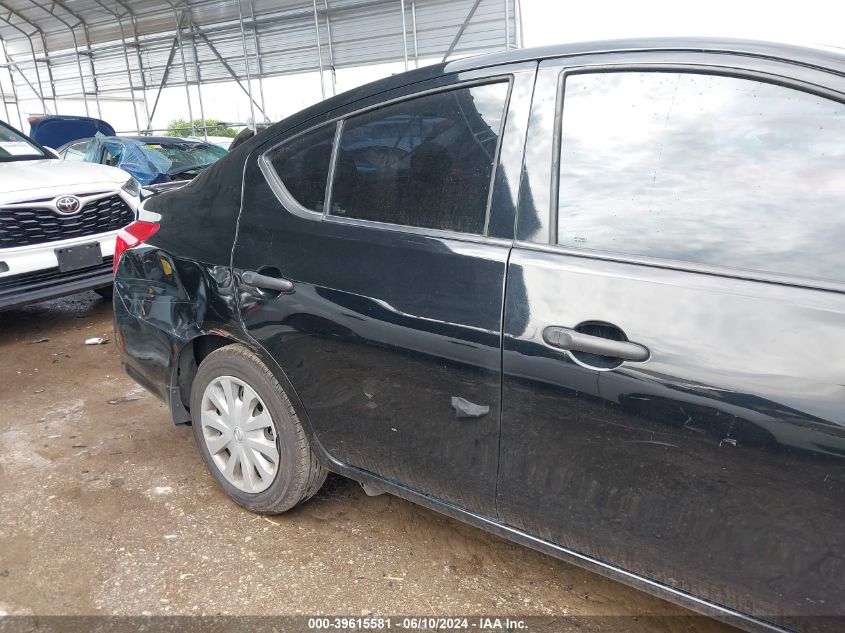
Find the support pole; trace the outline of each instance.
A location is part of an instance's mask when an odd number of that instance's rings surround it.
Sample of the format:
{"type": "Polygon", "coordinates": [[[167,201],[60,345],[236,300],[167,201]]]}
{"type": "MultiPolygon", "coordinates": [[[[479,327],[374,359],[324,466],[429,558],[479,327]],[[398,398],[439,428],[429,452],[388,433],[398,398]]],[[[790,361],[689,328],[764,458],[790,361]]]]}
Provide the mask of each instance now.
{"type": "Polygon", "coordinates": [[[135,101],[135,90],[133,82],[131,68],[129,63],[128,46],[123,25],[122,18],[119,14],[111,9],[100,0],[94,0],[98,6],[113,16],[117,22],[120,29],[123,54],[129,85],[129,91],[132,98],[132,103],[133,115],[135,120],[137,133],[140,135],[141,129],[135,101]]]}
{"type": "Polygon", "coordinates": [[[171,65],[175,56],[177,43],[177,39],[175,36],[173,40],[163,75],[160,83],[158,87],[155,99],[151,113],[148,116],[148,124],[147,128],[151,130],[151,121],[155,114],[161,93],[169,75],[171,65]]]}
{"type": "Polygon", "coordinates": [[[69,9],[63,0],[53,0],[53,5],[48,11],[51,15],[69,27],[73,31],[77,27],[82,26],[83,33],[87,51],[88,64],[92,82],[94,85],[94,93],[95,101],[97,105],[98,117],[102,119],[102,113],[99,95],[99,88],[93,58],[93,53],[91,47],[89,30],[87,24],[80,15],[69,9]],[[73,26],[66,22],[55,13],[56,6],[60,7],[69,15],[77,21],[73,26]]]}
{"type": "Polygon", "coordinates": [[[141,81],[142,91],[142,96],[147,122],[146,128],[149,129],[151,126],[151,114],[147,98],[147,90],[148,90],[146,82],[145,71],[141,54],[141,47],[138,35],[136,19],[134,15],[131,18],[131,22],[133,34],[133,38],[135,42],[136,59],[139,69],[139,73],[141,81]]]}
{"type": "Polygon", "coordinates": [[[442,59],[444,63],[454,50],[472,18],[480,5],[481,0],[476,0],[467,15],[464,21],[461,25],[455,37],[448,48],[442,59]]]}
{"type": "MultiPolygon", "coordinates": [[[[49,113],[45,102],[42,82],[34,47],[32,43],[32,34],[27,33],[18,26],[14,24],[7,18],[0,18],[7,24],[26,37],[31,53],[36,79],[38,86],[38,90],[35,89],[23,73],[21,72],[19,67],[17,67],[18,71],[29,86],[40,100],[42,109],[45,113],[49,113]]],[[[43,48],[44,35],[40,28],[25,18],[20,14],[2,5],[0,5],[12,15],[34,28],[36,33],[41,35],[43,48]]],[[[5,58],[11,63],[11,59],[4,53],[5,58]]],[[[55,105],[55,92],[54,94],[54,107],[55,105]]],[[[43,53],[46,55],[46,48],[43,53]]],[[[12,78],[10,69],[10,79],[12,78]]]]}
{"type": "Polygon", "coordinates": [[[4,121],[10,121],[9,112],[7,103],[6,99],[6,95],[2,87],[2,81],[0,81],[0,99],[2,99],[4,108],[4,121]]]}
{"type": "MultiPolygon", "coordinates": [[[[249,96],[249,93],[240,80],[238,76],[232,68],[219,52],[207,36],[200,30],[196,28],[196,33],[204,42],[208,47],[210,51],[214,54],[216,58],[244,93],[249,96]]],[[[267,118],[263,109],[250,97],[250,99],[255,107],[257,107],[263,116],[267,118]]]]}
{"type": "Polygon", "coordinates": [[[326,98],[324,82],[323,80],[324,76],[324,70],[322,56],[322,50],[319,29],[319,24],[316,0],[313,0],[313,10],[315,29],[316,42],[317,48],[320,79],[320,83],[322,98],[326,98]]]}
{"type": "Polygon", "coordinates": [[[25,74],[21,69],[19,65],[13,61],[9,60],[8,62],[8,66],[10,70],[10,78],[11,76],[11,69],[14,68],[18,73],[24,81],[25,83],[40,101],[44,108],[44,101],[43,96],[40,92],[38,88],[32,84],[25,74]]]}
{"type": "Polygon", "coordinates": [[[505,49],[506,51],[510,49],[510,0],[504,0],[504,8],[505,30],[505,49]]]}
{"type": "Polygon", "coordinates": [[[149,106],[147,99],[147,87],[144,68],[142,58],[140,51],[140,43],[138,34],[136,17],[127,2],[120,0],[115,0],[116,3],[123,8],[126,14],[130,16],[130,22],[132,29],[134,45],[141,83],[142,97],[146,119],[146,128],[149,129],[151,125],[151,116],[149,106]]]}
{"type": "Polygon", "coordinates": [[[336,95],[336,70],[333,52],[331,24],[329,10],[328,0],[324,0],[325,16],[328,42],[328,46],[330,61],[330,67],[332,83],[332,96],[336,95]]]}
{"type": "MultiPolygon", "coordinates": [[[[9,68],[9,73],[11,84],[12,94],[15,106],[18,116],[19,123],[18,128],[23,129],[24,127],[24,120],[20,108],[20,103],[15,85],[14,79],[9,68]]],[[[8,53],[4,41],[0,39],[0,45],[2,45],[3,54],[5,59],[9,59],[8,53]]],[[[4,106],[5,104],[5,96],[4,98],[4,106]]]]}
{"type": "Polygon", "coordinates": [[[406,27],[405,8],[405,4],[404,0],[400,0],[400,4],[402,25],[403,50],[404,52],[404,70],[407,71],[408,69],[408,56],[407,33],[406,27]]]}
{"type": "Polygon", "coordinates": [[[251,19],[253,40],[255,51],[257,69],[258,73],[259,93],[261,101],[261,109],[265,122],[270,122],[266,115],[266,106],[264,93],[263,78],[264,74],[263,69],[255,16],[254,9],[253,0],[249,0],[250,15],[251,19]]]}
{"type": "Polygon", "coordinates": [[[43,32],[39,28],[39,32],[42,49],[42,53],[47,71],[55,114],[59,114],[59,110],[55,82],[52,70],[52,64],[47,52],[47,47],[46,38],[43,32]]]}
{"type": "Polygon", "coordinates": [[[246,74],[247,86],[251,116],[253,123],[253,130],[257,131],[255,120],[254,100],[252,95],[251,74],[247,48],[243,19],[242,6],[241,0],[237,0],[239,23],[242,43],[246,74]]]}
{"type": "Polygon", "coordinates": [[[415,63],[415,68],[419,68],[419,53],[417,31],[416,17],[415,4],[415,0],[411,0],[412,31],[413,33],[414,55],[415,63]]]}
{"type": "Polygon", "coordinates": [[[191,41],[194,63],[194,67],[196,79],[196,85],[198,94],[201,119],[203,123],[203,136],[206,142],[208,141],[208,134],[207,123],[204,112],[204,107],[201,89],[201,78],[195,36],[193,32],[193,16],[189,5],[187,8],[189,24],[191,27],[191,41]]]}
{"type": "MultiPolygon", "coordinates": [[[[51,16],[59,21],[67,28],[71,35],[71,39],[73,44],[74,54],[79,74],[79,78],[86,115],[90,117],[90,111],[87,96],[78,44],[76,38],[76,33],[73,27],[62,18],[56,15],[51,11],[38,4],[33,0],[28,0],[30,4],[51,16]]],[[[99,103],[98,110],[99,112],[99,103]]]]}
{"type": "MultiPolygon", "coordinates": [[[[2,74],[0,76],[0,99],[2,99],[4,110],[4,120],[8,122],[10,120],[8,107],[6,98],[6,94],[3,88],[2,74]]],[[[11,77],[11,73],[6,65],[0,65],[0,69],[5,69],[9,75],[11,81],[13,81],[11,77]]],[[[4,51],[5,45],[2,39],[0,39],[0,51],[4,51]]],[[[5,52],[3,56],[6,60],[5,52]]]]}
{"type": "Polygon", "coordinates": [[[181,64],[183,72],[185,90],[186,94],[188,110],[192,132],[192,136],[196,136],[196,131],[193,114],[188,79],[187,71],[181,34],[181,23],[184,16],[184,9],[182,17],[180,17],[175,7],[172,4],[174,17],[176,24],[176,36],[181,59],[181,64]]]}

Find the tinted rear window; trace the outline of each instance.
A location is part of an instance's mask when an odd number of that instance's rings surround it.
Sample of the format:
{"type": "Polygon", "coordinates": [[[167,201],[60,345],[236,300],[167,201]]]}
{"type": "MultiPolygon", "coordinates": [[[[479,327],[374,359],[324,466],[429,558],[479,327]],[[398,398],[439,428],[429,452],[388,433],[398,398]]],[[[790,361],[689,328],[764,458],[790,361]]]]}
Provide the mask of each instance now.
{"type": "Polygon", "coordinates": [[[322,212],[323,208],[330,162],[336,126],[332,124],[305,133],[284,143],[269,154],[269,160],[285,187],[294,199],[304,208],[311,211],[322,212]]]}
{"type": "Polygon", "coordinates": [[[403,225],[480,234],[484,231],[488,197],[509,84],[504,82],[451,90],[418,97],[383,107],[350,118],[345,122],[338,154],[332,191],[331,215],[403,225]]]}

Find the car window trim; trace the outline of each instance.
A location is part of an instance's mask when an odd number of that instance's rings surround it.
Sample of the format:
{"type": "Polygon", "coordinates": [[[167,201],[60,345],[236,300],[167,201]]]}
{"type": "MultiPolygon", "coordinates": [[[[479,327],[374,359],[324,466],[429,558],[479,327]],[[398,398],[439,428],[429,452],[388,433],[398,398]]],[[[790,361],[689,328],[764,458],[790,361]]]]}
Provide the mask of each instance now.
{"type": "MultiPolygon", "coordinates": [[[[272,146],[260,154],[257,161],[260,169],[272,191],[285,209],[298,217],[309,220],[322,220],[323,212],[309,209],[296,200],[287,188],[273,166],[270,156],[275,150],[305,135],[325,127],[336,126],[333,142],[332,157],[334,157],[335,149],[334,144],[337,140],[337,129],[340,118],[313,126],[295,134],[272,146]]],[[[330,179],[327,177],[326,191],[328,191],[330,179]]],[[[324,196],[324,210],[327,202],[324,196]]]]}
{"type": "Polygon", "coordinates": [[[328,212],[331,206],[331,201],[333,189],[334,178],[341,140],[345,126],[346,118],[338,120],[336,127],[330,160],[323,206],[322,219],[325,220],[331,215],[328,212]]]}
{"type": "Polygon", "coordinates": [[[517,249],[619,263],[645,267],[686,272],[730,279],[759,282],[815,290],[820,290],[845,294],[845,283],[834,280],[808,277],[709,264],[705,264],[648,256],[631,255],[599,250],[520,240],[513,241],[513,247],[517,249]]]}
{"type": "Polygon", "coordinates": [[[500,158],[502,140],[510,104],[514,81],[513,71],[508,71],[492,75],[469,79],[446,85],[434,87],[399,96],[360,108],[309,127],[265,149],[258,158],[259,167],[272,190],[283,206],[297,216],[311,221],[327,221],[342,224],[351,224],[431,236],[451,238],[468,236],[476,239],[468,240],[495,243],[512,241],[487,237],[491,210],[493,189],[500,158]],[[491,85],[499,83],[508,83],[490,179],[490,186],[486,203],[484,233],[479,234],[411,226],[400,224],[334,216],[328,213],[331,203],[330,195],[333,185],[336,158],[344,123],[348,119],[383,107],[429,95],[482,85],[491,85]],[[336,126],[326,188],[326,194],[322,212],[307,209],[292,196],[272,166],[269,156],[276,149],[308,133],[333,124],[336,126]]]}
{"type": "Polygon", "coordinates": [[[515,245],[536,247],[540,246],[547,247],[553,251],[588,258],[664,268],[727,277],[839,292],[845,292],[845,282],[769,271],[759,271],[727,266],[711,265],[646,255],[625,254],[621,252],[562,245],[558,244],[558,219],[561,142],[566,77],[573,75],[624,72],[668,72],[712,75],[757,81],[803,92],[845,104],[845,94],[833,89],[804,81],[751,68],[683,62],[677,63],[662,60],[658,62],[629,62],[590,64],[561,68],[558,76],[553,129],[551,167],[551,176],[548,213],[549,227],[546,243],[516,240],[515,245]]]}

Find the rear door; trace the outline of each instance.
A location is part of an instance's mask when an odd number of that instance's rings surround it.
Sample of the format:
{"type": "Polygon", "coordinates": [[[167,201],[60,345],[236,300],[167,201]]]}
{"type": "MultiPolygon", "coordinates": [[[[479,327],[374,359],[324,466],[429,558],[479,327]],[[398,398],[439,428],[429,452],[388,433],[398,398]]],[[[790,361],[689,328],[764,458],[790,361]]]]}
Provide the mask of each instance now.
{"type": "Polygon", "coordinates": [[[248,331],[278,363],[297,390],[320,443],[336,460],[465,508],[493,516],[498,455],[501,376],[501,316],[506,263],[513,235],[515,203],[509,181],[518,177],[535,64],[443,78],[389,95],[367,108],[269,143],[258,163],[247,164],[243,208],[233,262],[239,279],[241,315],[248,331]],[[279,293],[247,272],[291,281],[290,292],[279,293]]]}
{"type": "Polygon", "coordinates": [[[636,54],[541,64],[529,134],[516,244],[509,264],[504,324],[502,449],[498,497],[502,520],[569,549],[727,607],[806,629],[812,624],[799,616],[845,614],[845,250],[845,115],[841,79],[787,65],[717,56],[636,54]]]}

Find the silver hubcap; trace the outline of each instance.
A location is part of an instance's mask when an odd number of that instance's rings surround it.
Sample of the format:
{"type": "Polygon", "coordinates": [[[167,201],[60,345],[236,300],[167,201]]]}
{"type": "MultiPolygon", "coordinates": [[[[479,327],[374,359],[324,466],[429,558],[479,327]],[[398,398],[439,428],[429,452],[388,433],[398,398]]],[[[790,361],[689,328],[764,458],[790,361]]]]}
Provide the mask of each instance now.
{"type": "Polygon", "coordinates": [[[202,435],[212,459],[227,481],[240,490],[250,493],[258,493],[269,487],[273,481],[278,470],[279,454],[276,443],[276,430],[269,412],[258,394],[242,380],[229,376],[222,376],[209,383],[204,392],[201,407],[202,435]]]}

